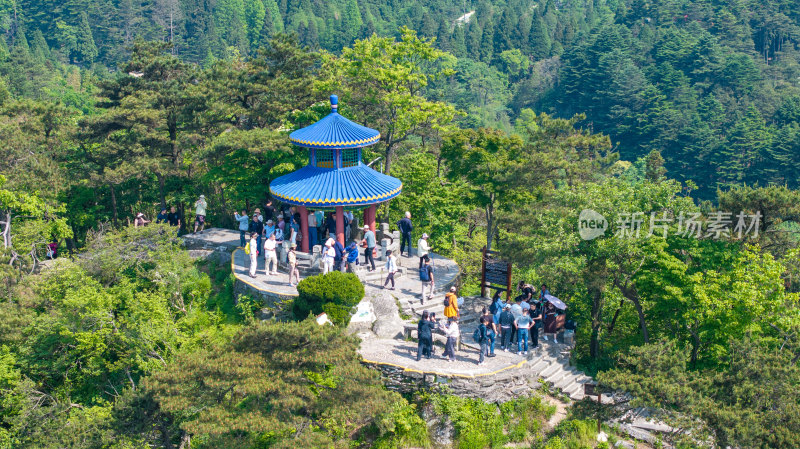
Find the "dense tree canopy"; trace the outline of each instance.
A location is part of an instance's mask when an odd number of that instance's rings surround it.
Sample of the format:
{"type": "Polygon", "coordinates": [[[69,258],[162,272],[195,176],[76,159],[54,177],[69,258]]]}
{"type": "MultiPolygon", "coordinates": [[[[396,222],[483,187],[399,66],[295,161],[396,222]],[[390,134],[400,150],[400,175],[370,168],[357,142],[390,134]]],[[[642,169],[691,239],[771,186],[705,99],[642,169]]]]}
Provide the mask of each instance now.
{"type": "MultiPolygon", "coordinates": [[[[138,212],[152,219],[162,207],[176,207],[183,228],[194,219],[191,204],[202,193],[209,201],[208,226],[232,227],[231,211],[263,206],[270,181],[307,163],[307,152],[290,146],[286,134],[329,114],[328,95],[339,94],[342,114],[381,131],[381,143],[364,151],[364,162],[403,181],[403,195],[380,207],[389,224],[410,210],[417,235],[428,232],[434,251],[456,259],[462,267],[464,293],[476,292],[481,248],[487,245],[514,264],[513,279],[545,284],[569,305],[567,316],[577,322],[575,361],[609,387],[623,389],[720,446],[796,448],[797,368],[800,357],[800,58],[800,14],[791,2],[681,0],[408,2],[361,0],[319,2],[274,0],[66,0],[0,2],[0,231],[4,239],[0,259],[0,447],[341,447],[362,444],[385,448],[430,445],[413,404],[383,389],[374,375],[358,364],[354,341],[335,328],[317,328],[312,323],[253,324],[250,301],[233,304],[232,283],[224,270],[190,261],[171,228],[127,226],[138,212]],[[578,218],[585,209],[603,215],[610,229],[590,241],[580,237],[578,218]],[[64,256],[41,266],[51,244],[64,256]]],[[[466,407],[487,415],[512,411],[431,399],[453,417],[466,407]]],[[[475,438],[473,421],[457,419],[462,444],[475,438]]],[[[481,441],[511,441],[494,432],[481,441]]]]}

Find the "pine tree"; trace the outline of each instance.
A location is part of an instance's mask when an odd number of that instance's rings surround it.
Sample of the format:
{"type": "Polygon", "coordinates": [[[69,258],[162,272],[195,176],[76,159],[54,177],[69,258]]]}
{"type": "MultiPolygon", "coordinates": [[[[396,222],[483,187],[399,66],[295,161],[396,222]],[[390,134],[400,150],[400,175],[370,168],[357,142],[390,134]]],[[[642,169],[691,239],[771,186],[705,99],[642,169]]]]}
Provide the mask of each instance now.
{"type": "Polygon", "coordinates": [[[548,30],[541,15],[538,13],[539,9],[537,8],[534,13],[534,17],[532,18],[530,30],[528,34],[528,44],[531,54],[535,60],[540,60],[546,58],[550,55],[551,47],[551,43],[548,30]]]}
{"type": "Polygon", "coordinates": [[[259,47],[261,43],[261,31],[265,22],[266,10],[262,0],[244,0],[244,6],[245,16],[247,24],[247,30],[248,40],[251,49],[255,49],[259,47]]]}
{"type": "Polygon", "coordinates": [[[451,39],[451,34],[449,26],[443,18],[439,23],[439,27],[437,33],[437,42],[440,49],[445,51],[452,52],[451,39]]]}
{"type": "Polygon", "coordinates": [[[484,25],[479,52],[479,60],[486,63],[491,63],[493,56],[495,27],[491,20],[484,25]]]}
{"type": "Polygon", "coordinates": [[[249,48],[247,37],[248,35],[245,9],[243,0],[219,0],[214,11],[214,21],[223,45],[223,49],[226,50],[231,47],[246,54],[249,48]]]}
{"type": "Polygon", "coordinates": [[[471,20],[467,26],[466,35],[466,48],[468,57],[475,60],[479,60],[480,58],[481,40],[483,31],[476,20],[471,20]]]}
{"type": "Polygon", "coordinates": [[[515,17],[510,7],[506,7],[503,11],[498,24],[495,30],[493,41],[493,48],[494,54],[499,54],[507,50],[515,48],[513,35],[516,28],[517,21],[512,17],[515,17]]]}
{"type": "Polygon", "coordinates": [[[771,146],[767,149],[767,153],[762,166],[760,170],[766,178],[764,183],[768,182],[787,186],[793,189],[800,188],[800,123],[793,122],[781,127],[776,133],[771,146]]]}
{"type": "Polygon", "coordinates": [[[375,26],[375,20],[372,14],[367,10],[364,16],[364,23],[358,37],[360,39],[364,39],[369,37],[378,32],[375,26]]]}
{"type": "Polygon", "coordinates": [[[757,169],[760,165],[761,158],[771,144],[772,136],[761,114],[754,106],[750,106],[743,117],[738,120],[734,126],[728,139],[728,145],[721,151],[719,162],[720,174],[719,183],[726,188],[744,183],[752,184],[758,182],[763,185],[770,174],[757,169]]]}
{"type": "Polygon", "coordinates": [[[206,60],[212,54],[218,54],[220,47],[216,26],[212,15],[211,0],[184,0],[185,10],[185,49],[181,54],[182,58],[188,61],[199,63],[206,60]]]}
{"type": "Polygon", "coordinates": [[[76,30],[76,59],[91,64],[96,58],[98,54],[98,51],[94,41],[87,14],[85,12],[81,14],[80,22],[76,30]]]}
{"type": "Polygon", "coordinates": [[[437,24],[430,13],[426,13],[423,17],[421,27],[419,31],[420,35],[429,38],[437,37],[436,36],[438,28],[437,24]]]}
{"type": "Polygon", "coordinates": [[[452,53],[456,56],[460,58],[467,57],[466,34],[465,25],[457,24],[454,29],[450,45],[452,53]]]}
{"type": "Polygon", "coordinates": [[[276,0],[264,0],[268,21],[269,19],[274,32],[284,32],[284,25],[279,7],[276,0]]]}
{"type": "Polygon", "coordinates": [[[32,49],[31,50],[34,57],[36,59],[40,62],[45,62],[51,58],[51,54],[50,49],[47,43],[41,30],[37,28],[34,32],[33,35],[32,49]]]}

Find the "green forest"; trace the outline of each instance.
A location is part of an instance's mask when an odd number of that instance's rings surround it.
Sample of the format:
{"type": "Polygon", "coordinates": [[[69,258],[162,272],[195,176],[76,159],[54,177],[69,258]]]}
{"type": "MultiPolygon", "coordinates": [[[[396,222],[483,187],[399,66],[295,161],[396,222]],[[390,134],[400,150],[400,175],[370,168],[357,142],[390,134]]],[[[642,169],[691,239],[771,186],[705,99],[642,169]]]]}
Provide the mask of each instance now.
{"type": "Polygon", "coordinates": [[[606,388],[630,392],[632,405],[659,408],[666,422],[689,431],[670,436],[673,447],[795,448],[800,446],[800,199],[800,8],[793,2],[778,0],[415,1],[331,0],[0,0],[0,313],[0,448],[436,448],[425,431],[424,409],[453,422],[458,448],[506,447],[565,448],[601,447],[589,433],[604,411],[581,406],[552,431],[543,427],[555,410],[535,397],[499,405],[445,395],[402,396],[383,387],[378,373],[358,363],[358,340],[337,327],[317,327],[312,320],[256,321],[252,301],[234,303],[231,270],[191,259],[175,235],[162,226],[131,227],[137,212],[153,218],[164,207],[176,207],[184,234],[194,218],[193,201],[202,193],[209,200],[208,226],[236,229],[231,211],[263,206],[271,180],[305,166],[308,153],[291,145],[287,135],[329,113],[328,95],[339,95],[341,115],[382,132],[380,144],[364,149],[364,161],[404,182],[402,195],[378,208],[379,221],[394,223],[410,210],[416,237],[427,231],[433,251],[457,260],[463,271],[463,294],[478,293],[482,247],[488,246],[513,263],[514,279],[545,284],[569,305],[569,318],[578,323],[573,361],[606,388]],[[616,234],[585,241],[579,234],[579,214],[588,208],[607,218],[616,234]],[[50,242],[59,244],[59,259],[42,269],[50,242]],[[685,217],[703,218],[701,229],[687,228],[685,217]]]}

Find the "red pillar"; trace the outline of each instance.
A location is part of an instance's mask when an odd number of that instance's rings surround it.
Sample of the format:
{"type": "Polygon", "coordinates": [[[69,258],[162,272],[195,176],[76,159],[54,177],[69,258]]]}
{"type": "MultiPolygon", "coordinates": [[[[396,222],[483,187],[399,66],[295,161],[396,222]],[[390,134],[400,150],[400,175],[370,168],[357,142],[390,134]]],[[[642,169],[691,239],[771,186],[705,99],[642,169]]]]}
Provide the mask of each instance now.
{"type": "Polygon", "coordinates": [[[371,231],[375,232],[376,228],[376,205],[372,204],[374,205],[369,206],[367,210],[368,211],[369,219],[365,221],[365,224],[369,226],[371,231]]]}
{"type": "Polygon", "coordinates": [[[343,207],[338,205],[335,209],[336,233],[336,239],[343,245],[345,244],[344,227],[344,222],[343,207]]]}
{"type": "Polygon", "coordinates": [[[304,206],[300,206],[299,209],[301,220],[300,218],[301,223],[300,223],[302,239],[301,244],[301,250],[304,252],[309,252],[309,241],[310,239],[309,235],[308,222],[308,209],[304,206]]]}

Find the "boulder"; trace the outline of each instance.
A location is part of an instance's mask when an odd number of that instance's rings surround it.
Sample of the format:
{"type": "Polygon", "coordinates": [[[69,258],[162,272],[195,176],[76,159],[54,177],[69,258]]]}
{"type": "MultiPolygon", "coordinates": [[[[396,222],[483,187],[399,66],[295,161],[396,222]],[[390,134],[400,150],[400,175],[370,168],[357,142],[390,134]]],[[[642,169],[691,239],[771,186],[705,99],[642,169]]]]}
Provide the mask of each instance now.
{"type": "Polygon", "coordinates": [[[378,320],[385,318],[397,316],[399,318],[398,306],[393,297],[385,291],[381,291],[370,298],[375,315],[378,320]]]}
{"type": "Polygon", "coordinates": [[[375,335],[380,338],[403,338],[404,323],[399,317],[388,317],[380,318],[373,323],[372,330],[375,335]]]}
{"type": "Polygon", "coordinates": [[[404,322],[399,315],[398,307],[394,298],[386,292],[380,291],[370,299],[376,319],[371,330],[380,338],[394,338],[398,337],[402,338],[404,322]]]}

